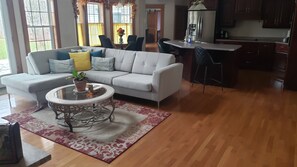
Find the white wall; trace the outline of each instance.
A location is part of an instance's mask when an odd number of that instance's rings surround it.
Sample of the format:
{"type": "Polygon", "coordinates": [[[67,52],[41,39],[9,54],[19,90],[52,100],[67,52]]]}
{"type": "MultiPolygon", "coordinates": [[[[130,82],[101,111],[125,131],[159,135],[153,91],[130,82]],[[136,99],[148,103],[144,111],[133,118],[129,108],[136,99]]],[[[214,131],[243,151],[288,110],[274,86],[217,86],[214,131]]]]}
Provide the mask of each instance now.
{"type": "Polygon", "coordinates": [[[141,36],[144,37],[145,35],[145,29],[147,26],[146,20],[145,17],[146,19],[145,5],[145,1],[141,0],[136,0],[136,5],[137,7],[135,19],[135,32],[137,36],[141,36]]]}
{"type": "Polygon", "coordinates": [[[244,21],[237,21],[235,27],[233,28],[224,28],[224,30],[228,31],[231,37],[278,37],[282,38],[286,36],[288,31],[288,29],[278,29],[266,28],[262,28],[262,25],[263,21],[257,20],[246,20],[244,21]]]}
{"type": "Polygon", "coordinates": [[[76,46],[77,46],[77,38],[75,21],[72,3],[72,0],[59,0],[57,1],[59,21],[60,27],[61,43],[61,47],[76,46]]]}

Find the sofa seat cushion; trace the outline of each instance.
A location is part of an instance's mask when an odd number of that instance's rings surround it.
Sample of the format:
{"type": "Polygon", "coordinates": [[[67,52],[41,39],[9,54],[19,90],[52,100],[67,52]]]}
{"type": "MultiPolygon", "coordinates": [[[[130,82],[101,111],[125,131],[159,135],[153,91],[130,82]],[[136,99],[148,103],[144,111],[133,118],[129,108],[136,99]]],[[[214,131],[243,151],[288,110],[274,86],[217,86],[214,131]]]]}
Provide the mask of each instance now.
{"type": "Polygon", "coordinates": [[[113,85],[115,86],[127,88],[142,91],[151,91],[152,89],[152,79],[153,79],[152,75],[134,74],[130,74],[126,75],[114,78],[113,81],[113,85]]]}
{"type": "Polygon", "coordinates": [[[97,82],[105,84],[111,85],[112,83],[113,78],[125,75],[129,74],[127,73],[129,72],[117,71],[97,71],[92,70],[88,71],[85,71],[86,75],[87,76],[89,81],[97,82]]]}
{"type": "Polygon", "coordinates": [[[56,74],[36,75],[32,75],[24,73],[20,73],[22,74],[18,74],[6,76],[1,78],[1,83],[6,86],[11,87],[24,91],[32,93],[40,91],[48,90],[49,89],[53,89],[60,86],[66,85],[72,83],[72,80],[67,80],[66,78],[70,76],[71,76],[71,74],[63,73],[56,74]]]}

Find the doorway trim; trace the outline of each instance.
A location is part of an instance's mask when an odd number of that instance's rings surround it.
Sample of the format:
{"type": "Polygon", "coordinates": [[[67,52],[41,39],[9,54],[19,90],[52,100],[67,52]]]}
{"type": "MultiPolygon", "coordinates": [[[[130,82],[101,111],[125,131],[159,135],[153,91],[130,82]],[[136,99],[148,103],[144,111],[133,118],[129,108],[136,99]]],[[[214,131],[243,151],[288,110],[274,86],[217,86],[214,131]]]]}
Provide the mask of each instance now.
{"type": "Polygon", "coordinates": [[[154,8],[162,10],[161,11],[161,38],[165,37],[164,36],[164,5],[162,4],[146,4],[146,9],[150,8],[154,8]]]}

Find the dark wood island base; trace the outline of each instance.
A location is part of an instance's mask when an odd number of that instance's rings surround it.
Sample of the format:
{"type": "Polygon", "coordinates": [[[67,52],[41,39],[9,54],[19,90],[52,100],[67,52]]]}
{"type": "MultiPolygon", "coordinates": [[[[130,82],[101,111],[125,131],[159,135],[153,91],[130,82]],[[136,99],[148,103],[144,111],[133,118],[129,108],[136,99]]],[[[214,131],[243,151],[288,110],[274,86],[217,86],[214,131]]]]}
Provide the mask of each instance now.
{"type": "MultiPolygon", "coordinates": [[[[180,55],[179,61],[184,64],[183,71],[183,79],[188,80],[186,81],[192,82],[194,78],[196,68],[197,68],[194,48],[197,46],[207,49],[212,56],[214,60],[220,60],[223,64],[223,74],[224,78],[223,82],[223,86],[228,87],[233,87],[237,84],[238,70],[238,61],[237,50],[242,46],[238,45],[217,44],[205,43],[186,43],[179,41],[165,41],[165,43],[171,45],[179,51],[179,57],[180,55]]],[[[215,68],[210,71],[212,78],[220,78],[220,70],[215,68]]],[[[203,80],[203,75],[204,71],[202,68],[199,72],[199,76],[198,80],[203,80]]],[[[207,84],[212,84],[211,82],[207,82],[207,84]]]]}

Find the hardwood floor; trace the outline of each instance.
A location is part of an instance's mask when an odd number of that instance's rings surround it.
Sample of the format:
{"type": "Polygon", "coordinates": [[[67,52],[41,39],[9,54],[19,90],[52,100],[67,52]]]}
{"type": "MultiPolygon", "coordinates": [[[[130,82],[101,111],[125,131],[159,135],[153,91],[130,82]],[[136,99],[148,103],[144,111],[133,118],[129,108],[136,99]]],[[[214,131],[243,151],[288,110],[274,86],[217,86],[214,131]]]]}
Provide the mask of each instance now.
{"type": "MultiPolygon", "coordinates": [[[[47,162],[42,166],[72,166],[100,167],[103,166],[156,167],[160,166],[177,167],[182,167],[186,166],[195,167],[209,166],[230,167],[234,166],[239,167],[252,167],[256,166],[263,167],[291,167],[296,166],[297,154],[297,92],[292,92],[286,90],[282,92],[280,84],[271,82],[270,73],[253,71],[240,71],[238,87],[231,89],[226,87],[222,93],[220,87],[208,86],[206,88],[205,94],[202,94],[202,85],[196,84],[192,87],[190,83],[183,81],[181,91],[161,102],[160,112],[166,111],[172,113],[170,117],[154,129],[109,165],[101,161],[72,150],[26,131],[22,129],[22,138],[27,142],[46,151],[52,155],[52,160],[47,162]]],[[[7,96],[4,95],[0,97],[0,115],[10,114],[10,112],[18,112],[29,106],[33,106],[35,104],[20,98],[13,99],[13,107],[10,111],[7,96]]],[[[122,96],[116,96],[116,98],[140,105],[156,108],[156,103],[144,100],[122,96]]]]}

